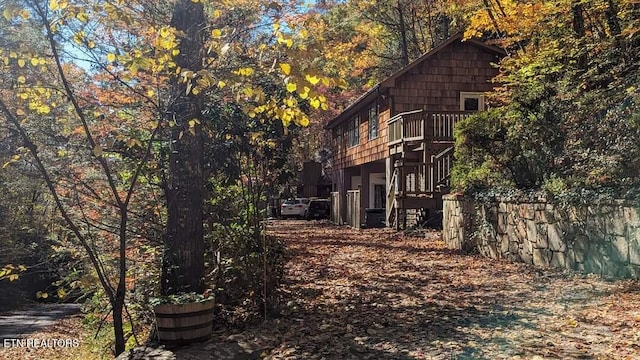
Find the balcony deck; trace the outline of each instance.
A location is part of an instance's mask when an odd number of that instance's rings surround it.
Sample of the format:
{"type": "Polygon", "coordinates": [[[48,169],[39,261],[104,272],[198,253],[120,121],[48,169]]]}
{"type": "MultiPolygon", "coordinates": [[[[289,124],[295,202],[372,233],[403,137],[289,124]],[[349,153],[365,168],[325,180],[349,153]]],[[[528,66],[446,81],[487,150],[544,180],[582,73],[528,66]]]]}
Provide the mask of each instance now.
{"type": "Polygon", "coordinates": [[[423,110],[417,110],[399,114],[388,120],[388,142],[389,154],[395,161],[393,174],[387,190],[387,207],[386,220],[389,225],[395,223],[397,229],[401,221],[406,221],[407,209],[436,209],[441,208],[441,196],[448,191],[450,184],[451,169],[453,162],[454,129],[456,124],[471,113],[461,111],[443,112],[431,112],[423,110]]]}
{"type": "Polygon", "coordinates": [[[438,144],[442,144],[450,147],[454,141],[453,131],[456,123],[468,116],[471,112],[460,111],[438,112],[433,112],[422,110],[409,111],[411,112],[400,113],[388,120],[388,145],[390,150],[390,154],[394,154],[400,151],[404,151],[401,145],[405,144],[412,145],[418,145],[428,143],[427,146],[434,148],[441,148],[441,146],[432,146],[438,144]]]}

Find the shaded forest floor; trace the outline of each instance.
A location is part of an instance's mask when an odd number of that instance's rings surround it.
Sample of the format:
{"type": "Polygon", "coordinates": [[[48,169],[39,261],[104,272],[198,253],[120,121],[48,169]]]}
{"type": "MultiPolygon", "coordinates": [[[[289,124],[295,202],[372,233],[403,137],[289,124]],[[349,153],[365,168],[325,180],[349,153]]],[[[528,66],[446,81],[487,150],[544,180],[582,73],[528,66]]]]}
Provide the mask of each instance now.
{"type": "Polygon", "coordinates": [[[436,231],[419,237],[403,236],[384,229],[357,230],[316,222],[294,221],[276,221],[269,231],[286,243],[291,257],[287,269],[285,303],[278,319],[269,320],[258,327],[232,336],[234,340],[245,339],[264,347],[263,356],[274,359],[593,359],[640,359],[640,283],[630,281],[609,282],[595,277],[538,269],[529,266],[465,255],[446,249],[436,231]]]}
{"type": "MultiPolygon", "coordinates": [[[[289,254],[280,315],[242,331],[218,328],[210,341],[174,349],[178,360],[267,358],[272,359],[613,359],[640,359],[640,283],[632,281],[606,281],[595,277],[534,268],[529,266],[465,255],[446,249],[437,231],[417,236],[403,236],[386,229],[354,230],[314,221],[274,221],[268,231],[286,244],[289,254]]],[[[105,354],[89,353],[82,347],[55,351],[0,350],[0,359],[98,359],[105,354]]],[[[45,330],[29,335],[36,338],[83,338],[79,317],[73,317],[45,330]]]]}

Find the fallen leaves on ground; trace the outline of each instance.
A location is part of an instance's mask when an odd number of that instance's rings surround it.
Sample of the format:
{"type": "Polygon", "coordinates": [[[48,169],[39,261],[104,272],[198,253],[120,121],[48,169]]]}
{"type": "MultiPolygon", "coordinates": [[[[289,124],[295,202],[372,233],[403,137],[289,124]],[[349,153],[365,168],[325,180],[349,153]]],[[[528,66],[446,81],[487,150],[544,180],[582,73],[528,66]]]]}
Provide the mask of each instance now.
{"type": "Polygon", "coordinates": [[[101,358],[95,354],[91,353],[84,342],[86,331],[82,323],[82,315],[78,314],[62,319],[55,324],[44,329],[30,333],[25,337],[20,339],[25,341],[29,339],[32,341],[37,340],[41,343],[46,343],[50,346],[14,347],[4,348],[0,343],[0,360],[38,360],[42,359],[57,360],[82,359],[96,359],[101,358]],[[76,340],[78,346],[70,345],[69,340],[76,340]],[[58,341],[67,342],[61,346],[57,346],[58,341]]]}
{"type": "Polygon", "coordinates": [[[287,281],[283,286],[287,299],[278,318],[265,321],[262,325],[235,335],[261,345],[266,349],[262,355],[270,359],[619,359],[640,359],[640,287],[633,281],[607,281],[591,276],[539,269],[526,265],[466,255],[447,249],[436,231],[420,236],[403,236],[386,229],[355,230],[319,222],[291,221],[274,221],[268,231],[286,243],[291,256],[287,269],[287,281]]]}

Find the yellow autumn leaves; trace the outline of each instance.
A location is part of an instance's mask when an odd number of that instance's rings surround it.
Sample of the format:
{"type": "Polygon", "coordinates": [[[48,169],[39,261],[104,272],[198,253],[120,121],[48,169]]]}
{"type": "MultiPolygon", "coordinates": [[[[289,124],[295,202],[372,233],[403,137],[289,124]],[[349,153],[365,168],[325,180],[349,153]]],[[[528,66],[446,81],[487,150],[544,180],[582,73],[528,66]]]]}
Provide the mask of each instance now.
{"type": "Polygon", "coordinates": [[[50,0],[49,3],[49,9],[51,9],[53,11],[61,10],[67,8],[69,4],[70,3],[66,0],[50,0]]]}
{"type": "MultiPolygon", "coordinates": [[[[207,29],[209,36],[203,50],[212,57],[204,59],[204,69],[196,72],[181,68],[176,63],[176,57],[180,55],[180,35],[170,26],[149,25],[146,29],[138,22],[130,20],[137,14],[128,11],[121,0],[97,2],[92,6],[81,6],[69,0],[48,0],[48,6],[56,20],[52,22],[52,30],[61,34],[65,26],[74,21],[77,26],[66,29],[65,36],[92,60],[96,59],[98,68],[103,67],[107,72],[136,89],[138,94],[144,95],[150,100],[166,93],[159,91],[163,81],[177,75],[185,85],[185,93],[196,95],[224,91],[226,95],[236,95],[236,101],[251,105],[246,107],[248,116],[282,121],[286,126],[292,122],[304,126],[310,121],[305,113],[309,109],[328,109],[327,99],[319,92],[321,87],[339,86],[341,82],[324,76],[308,67],[299,65],[307,62],[304,39],[309,35],[308,31],[278,24],[273,26],[274,42],[256,45],[255,62],[235,63],[236,68],[229,71],[226,62],[223,71],[214,63],[222,58],[233,61],[234,51],[239,49],[229,38],[233,32],[222,23],[213,22],[207,29]],[[100,42],[101,36],[93,31],[97,28],[117,24],[143,30],[134,35],[147,41],[143,46],[120,50],[111,44],[100,42]],[[257,78],[265,74],[276,77],[286,92],[265,94],[257,78]],[[261,58],[263,54],[276,54],[290,60],[282,62],[261,58]],[[97,25],[84,26],[90,22],[97,25]]],[[[28,112],[45,116],[53,111],[51,100],[34,88],[28,91],[24,90],[37,84],[30,84],[29,75],[16,75],[16,83],[25,89],[16,92],[16,96],[25,103],[18,109],[20,117],[28,112]]],[[[43,72],[47,63],[44,59],[16,54],[12,57],[0,51],[0,63],[20,68],[42,66],[43,72]]],[[[23,12],[18,9],[6,9],[2,12],[5,18],[10,19],[23,12]]],[[[210,19],[218,19],[223,15],[223,11],[210,9],[210,19]]],[[[203,0],[191,0],[200,4],[203,0]]]]}

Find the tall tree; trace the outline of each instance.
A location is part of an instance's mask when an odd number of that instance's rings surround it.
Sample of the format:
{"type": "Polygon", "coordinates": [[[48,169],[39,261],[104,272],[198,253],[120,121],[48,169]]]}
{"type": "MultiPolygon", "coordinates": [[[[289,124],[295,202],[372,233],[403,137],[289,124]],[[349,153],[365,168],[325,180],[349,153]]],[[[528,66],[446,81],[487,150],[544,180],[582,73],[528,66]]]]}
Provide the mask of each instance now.
{"type": "MultiPolygon", "coordinates": [[[[203,203],[203,136],[201,128],[203,101],[202,97],[186,90],[186,84],[174,76],[173,86],[175,101],[168,111],[169,121],[175,122],[169,133],[169,178],[166,187],[166,195],[168,211],[167,232],[163,257],[162,291],[165,295],[188,291],[202,292],[202,281],[204,274],[203,203]]],[[[172,15],[171,25],[180,35],[179,54],[176,59],[176,64],[181,68],[196,72],[202,70],[205,38],[206,22],[203,3],[189,0],[181,0],[176,3],[172,15]]]]}
{"type": "Polygon", "coordinates": [[[205,102],[214,99],[242,103],[246,116],[288,124],[308,125],[308,108],[327,108],[326,98],[315,90],[320,86],[333,86],[336,82],[313,69],[312,62],[319,49],[306,49],[302,40],[309,31],[291,32],[289,27],[262,23],[271,12],[275,16],[283,7],[249,0],[241,3],[214,5],[192,0],[158,4],[139,2],[76,0],[5,0],[1,30],[17,32],[31,29],[36,41],[16,34],[14,44],[2,44],[0,51],[0,113],[7,127],[20,136],[25,151],[14,156],[14,162],[24,159],[32,162],[46,183],[58,210],[75,240],[84,250],[112,310],[116,355],[125,350],[124,315],[131,270],[129,257],[141,243],[140,231],[131,226],[146,224],[150,212],[161,216],[162,210],[153,205],[153,183],[161,182],[163,153],[168,153],[169,160],[165,201],[170,218],[166,238],[166,265],[161,286],[164,293],[199,290],[202,271],[202,150],[203,134],[200,115],[205,102]],[[276,78],[284,91],[274,93],[257,81],[264,73],[276,78]]]}

